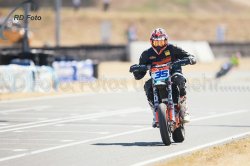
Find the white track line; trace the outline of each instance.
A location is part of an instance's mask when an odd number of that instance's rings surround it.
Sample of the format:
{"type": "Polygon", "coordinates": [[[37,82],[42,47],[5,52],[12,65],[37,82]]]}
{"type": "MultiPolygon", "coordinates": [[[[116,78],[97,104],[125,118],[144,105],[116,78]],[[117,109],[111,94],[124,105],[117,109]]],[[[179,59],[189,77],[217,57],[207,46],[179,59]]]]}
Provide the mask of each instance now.
{"type": "Polygon", "coordinates": [[[77,116],[72,116],[74,117],[60,118],[52,119],[39,121],[33,122],[25,123],[14,125],[10,125],[2,127],[0,127],[0,129],[12,128],[16,127],[25,126],[37,124],[42,123],[53,122],[65,119],[74,118],[77,116]]]}
{"type": "Polygon", "coordinates": [[[25,153],[17,155],[10,156],[8,157],[0,158],[0,162],[9,160],[23,157],[27,156],[41,153],[53,150],[60,149],[73,146],[90,142],[106,139],[113,138],[115,137],[127,135],[135,133],[145,131],[153,129],[151,127],[149,128],[144,128],[130,131],[116,134],[106,136],[92,139],[85,140],[77,142],[70,143],[53,147],[43,149],[29,152],[30,153],[25,153]]]}
{"type": "Polygon", "coordinates": [[[232,115],[242,113],[248,112],[248,110],[238,110],[236,111],[229,112],[223,113],[219,113],[218,115],[218,113],[214,115],[210,115],[205,117],[199,117],[198,119],[198,117],[194,119],[191,119],[191,122],[193,122],[207,119],[219,117],[230,115],[232,115]]]}
{"type": "MultiPolygon", "coordinates": [[[[46,152],[53,150],[60,149],[86,143],[106,139],[113,138],[126,135],[132,134],[149,130],[151,130],[154,128],[150,127],[148,128],[144,128],[130,131],[106,136],[80,141],[66,144],[48,148],[43,149],[34,151],[30,151],[29,153],[25,153],[17,155],[10,156],[8,157],[0,158],[0,162],[14,159],[28,156],[41,153],[46,152]]],[[[228,141],[233,138],[237,138],[250,134],[250,132],[247,132],[247,134],[245,133],[238,135],[230,137],[230,139],[228,138],[217,141],[214,142],[221,143],[227,141],[228,141]]],[[[202,120],[214,118],[222,116],[222,115],[223,114],[218,114],[215,116],[209,116],[201,118],[194,119],[193,121],[197,121],[202,120]]],[[[238,113],[243,113],[243,111],[239,110],[241,111],[236,111],[225,113],[223,115],[224,116],[230,115],[238,113]]],[[[181,152],[173,153],[176,155],[182,154],[184,153],[182,150],[181,152]]],[[[157,161],[162,160],[162,158],[165,159],[165,156],[159,158],[156,158],[158,159],[157,161]]],[[[156,162],[156,160],[157,159],[147,160],[149,161],[156,162]]],[[[215,145],[210,143],[211,144],[205,144],[208,145],[204,147],[215,145]]],[[[203,148],[204,145],[198,147],[201,148],[199,149],[203,148]]],[[[188,149],[185,151],[190,152],[188,151],[192,152],[188,149]]],[[[244,110],[245,113],[248,110],[244,110]]],[[[193,149],[195,149],[194,148],[190,148],[193,149]]],[[[140,164],[142,163],[137,163],[140,164]]],[[[172,155],[171,153],[170,155],[172,155]]],[[[167,156],[169,156],[168,154],[167,156]]]]}
{"type": "Polygon", "coordinates": [[[25,131],[18,131],[23,133],[24,132],[28,133],[26,132],[35,133],[68,133],[66,134],[71,133],[77,133],[82,134],[80,133],[93,134],[100,134],[104,135],[109,134],[109,132],[101,131],[103,132],[98,132],[84,131],[78,131],[80,130],[76,131],[54,131],[56,130],[51,131],[45,130],[46,131],[36,130],[29,130],[25,131]]]}
{"type": "Polygon", "coordinates": [[[236,135],[235,135],[219,140],[215,141],[202,145],[193,147],[193,148],[186,149],[182,151],[177,152],[162,156],[156,158],[141,162],[131,165],[132,166],[142,166],[151,164],[164,160],[181,155],[192,152],[205,148],[216,145],[230,141],[233,141],[231,140],[241,138],[245,136],[250,135],[250,131],[248,132],[243,133],[236,135]]]}
{"type": "MultiPolygon", "coordinates": [[[[110,111],[98,113],[91,114],[79,116],[75,116],[70,118],[65,118],[53,120],[47,120],[48,122],[40,124],[41,122],[34,122],[34,125],[27,125],[22,127],[12,128],[8,129],[0,130],[0,134],[2,132],[14,131],[19,130],[32,128],[46,126],[53,125],[61,123],[77,121],[84,120],[99,118],[107,117],[112,116],[124,114],[139,112],[145,111],[145,109],[141,108],[131,108],[133,109],[118,110],[114,111],[110,111]],[[35,123],[39,123],[37,124],[35,123]]],[[[1,128],[7,128],[8,126],[4,127],[1,128]]],[[[43,122],[45,122],[44,120],[43,122]]],[[[25,125],[24,123],[23,125],[25,125]]]]}
{"type": "MultiPolygon", "coordinates": [[[[63,123],[67,122],[71,122],[75,121],[91,119],[106,117],[117,115],[124,113],[131,113],[144,111],[146,109],[140,108],[136,108],[132,109],[120,110],[114,111],[97,113],[79,116],[74,116],[67,118],[60,118],[48,120],[41,121],[28,123],[16,125],[0,127],[0,129],[6,129],[4,130],[0,130],[0,134],[2,132],[14,131],[19,130],[45,126],[63,123]]],[[[197,118],[192,120],[192,122],[201,120],[224,116],[230,115],[247,112],[249,110],[239,110],[237,111],[236,111],[224,113],[197,118]]]]}
{"type": "MultiPolygon", "coordinates": [[[[0,101],[0,105],[1,103],[5,103],[22,102],[42,100],[56,99],[65,98],[80,97],[87,96],[91,96],[99,94],[116,94],[127,93],[130,91],[119,92],[121,91],[117,92],[105,92],[99,91],[101,92],[90,92],[70,94],[62,94],[58,95],[60,94],[53,96],[48,96],[34,97],[22,99],[5,100],[0,101]]],[[[132,92],[134,92],[133,90],[132,92]]]]}
{"type": "Polygon", "coordinates": [[[22,138],[18,139],[4,138],[0,138],[0,141],[4,142],[7,141],[20,141],[18,142],[23,141],[60,141],[60,139],[26,139],[22,138]]]}
{"type": "Polygon", "coordinates": [[[28,111],[32,110],[39,111],[45,109],[50,108],[50,106],[40,106],[38,107],[33,107],[19,108],[15,109],[7,110],[0,111],[1,114],[4,113],[2,114],[15,112],[28,111]]]}
{"type": "Polygon", "coordinates": [[[78,97],[83,96],[94,95],[94,92],[92,95],[91,93],[87,94],[88,93],[82,94],[82,93],[80,94],[67,94],[52,96],[46,96],[36,97],[21,99],[5,100],[0,101],[0,103],[6,103],[21,102],[34,101],[41,100],[45,100],[54,99],[63,98],[78,97]]]}
{"type": "MultiPolygon", "coordinates": [[[[96,113],[84,115],[76,115],[64,118],[58,118],[46,120],[39,121],[26,123],[14,125],[12,125],[0,127],[0,129],[12,128],[16,127],[25,126],[38,124],[43,123],[54,122],[59,121],[72,119],[82,117],[82,118],[84,117],[88,117],[98,115],[107,114],[107,111],[104,111],[100,113],[96,113]]],[[[140,110],[143,108],[138,108],[140,110]]],[[[137,109],[137,108],[133,108],[136,109],[137,109]]]]}

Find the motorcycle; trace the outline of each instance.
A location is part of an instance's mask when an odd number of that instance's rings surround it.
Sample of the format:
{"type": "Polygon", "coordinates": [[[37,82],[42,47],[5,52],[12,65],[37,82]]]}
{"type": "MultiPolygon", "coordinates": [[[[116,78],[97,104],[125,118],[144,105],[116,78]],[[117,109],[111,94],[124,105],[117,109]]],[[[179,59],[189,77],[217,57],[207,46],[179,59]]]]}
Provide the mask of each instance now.
{"type": "Polygon", "coordinates": [[[227,63],[223,64],[220,70],[216,73],[215,78],[219,78],[225,75],[233,68],[233,64],[231,63],[227,63]]]}
{"type": "Polygon", "coordinates": [[[173,140],[175,142],[183,142],[185,138],[185,131],[183,119],[183,114],[181,110],[180,112],[179,101],[180,101],[178,98],[178,104],[174,106],[172,91],[172,84],[170,72],[172,67],[172,63],[166,63],[168,64],[150,66],[140,65],[132,71],[130,72],[139,71],[145,71],[149,70],[152,80],[154,99],[154,112],[156,119],[156,123],[157,123],[160,130],[161,138],[164,144],[168,146],[172,143],[171,140],[171,136],[173,140]]]}

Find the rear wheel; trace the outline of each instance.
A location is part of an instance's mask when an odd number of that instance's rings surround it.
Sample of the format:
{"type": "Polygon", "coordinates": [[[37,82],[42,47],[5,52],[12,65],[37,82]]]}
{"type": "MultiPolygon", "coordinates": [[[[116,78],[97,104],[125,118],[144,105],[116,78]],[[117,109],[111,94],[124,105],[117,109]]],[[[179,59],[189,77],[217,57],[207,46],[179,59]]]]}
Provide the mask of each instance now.
{"type": "Polygon", "coordinates": [[[181,142],[183,142],[185,138],[185,129],[183,125],[179,126],[181,127],[175,129],[172,135],[173,135],[173,140],[178,143],[181,142]]]}
{"type": "Polygon", "coordinates": [[[163,103],[161,103],[158,107],[159,124],[160,131],[162,140],[165,145],[169,146],[171,143],[171,138],[170,140],[171,134],[171,132],[169,128],[168,120],[166,118],[166,110],[167,108],[165,104],[163,103]]]}

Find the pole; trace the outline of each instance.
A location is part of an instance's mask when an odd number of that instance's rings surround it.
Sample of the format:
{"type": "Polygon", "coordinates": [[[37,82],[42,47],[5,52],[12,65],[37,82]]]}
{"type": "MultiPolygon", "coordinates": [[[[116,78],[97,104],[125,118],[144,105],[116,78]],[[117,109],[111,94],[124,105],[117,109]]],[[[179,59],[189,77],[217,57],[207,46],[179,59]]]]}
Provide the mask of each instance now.
{"type": "Polygon", "coordinates": [[[22,50],[25,54],[26,53],[30,52],[29,43],[28,34],[29,28],[28,24],[29,24],[27,17],[30,11],[30,3],[26,3],[24,6],[24,18],[27,18],[25,19],[24,20],[24,34],[22,42],[22,50]]]}
{"type": "Polygon", "coordinates": [[[56,45],[58,48],[60,45],[60,29],[61,19],[60,15],[61,5],[61,0],[56,0],[55,8],[56,10],[56,14],[55,12],[56,16],[55,21],[56,26],[54,27],[56,27],[55,31],[55,35],[56,45]]]}

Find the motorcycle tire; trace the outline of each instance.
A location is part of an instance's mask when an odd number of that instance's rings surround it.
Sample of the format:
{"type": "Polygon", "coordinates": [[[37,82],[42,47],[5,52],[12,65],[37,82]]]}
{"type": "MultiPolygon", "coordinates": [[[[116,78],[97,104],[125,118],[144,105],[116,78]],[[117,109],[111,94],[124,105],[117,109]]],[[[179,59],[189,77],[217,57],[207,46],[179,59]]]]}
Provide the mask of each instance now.
{"type": "Polygon", "coordinates": [[[159,127],[162,140],[165,145],[168,146],[171,144],[171,133],[170,128],[168,122],[168,118],[166,118],[166,111],[167,107],[164,103],[160,103],[162,104],[159,104],[158,108],[157,112],[158,111],[159,127]]]}

